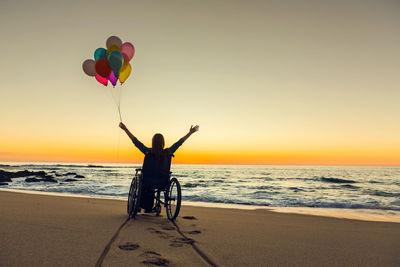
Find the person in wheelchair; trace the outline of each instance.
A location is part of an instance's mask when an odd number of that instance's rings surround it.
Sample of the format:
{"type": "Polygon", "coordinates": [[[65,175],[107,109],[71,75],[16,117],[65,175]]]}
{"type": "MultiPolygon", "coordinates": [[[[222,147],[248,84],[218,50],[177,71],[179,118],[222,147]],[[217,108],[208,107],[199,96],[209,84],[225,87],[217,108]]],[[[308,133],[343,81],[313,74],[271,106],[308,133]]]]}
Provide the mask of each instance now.
{"type": "Polygon", "coordinates": [[[163,190],[169,182],[171,159],[176,151],[194,132],[198,131],[199,127],[198,125],[194,126],[192,125],[188,133],[175,143],[171,147],[164,149],[165,144],[163,135],[159,133],[155,134],[152,139],[152,147],[148,148],[136,138],[122,122],[118,126],[125,131],[134,144],[145,156],[142,169],[143,179],[143,187],[141,197],[141,207],[147,212],[153,212],[154,199],[155,189],[159,189],[163,190]]]}

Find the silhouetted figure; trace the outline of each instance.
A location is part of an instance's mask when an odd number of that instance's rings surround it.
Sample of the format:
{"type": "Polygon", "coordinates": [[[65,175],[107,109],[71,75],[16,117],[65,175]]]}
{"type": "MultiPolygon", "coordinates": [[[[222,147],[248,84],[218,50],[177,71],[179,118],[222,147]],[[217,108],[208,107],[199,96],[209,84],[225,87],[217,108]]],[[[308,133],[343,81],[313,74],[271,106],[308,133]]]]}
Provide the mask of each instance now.
{"type": "Polygon", "coordinates": [[[143,179],[143,188],[141,205],[145,210],[146,212],[150,212],[153,207],[154,197],[154,189],[157,188],[163,189],[167,185],[170,171],[171,159],[176,150],[181,146],[186,139],[199,129],[199,125],[191,126],[189,132],[183,137],[169,148],[164,149],[165,144],[163,135],[159,133],[155,134],[152,139],[152,147],[148,148],[136,138],[122,122],[118,126],[123,129],[130,138],[134,144],[145,156],[142,169],[143,179]]]}

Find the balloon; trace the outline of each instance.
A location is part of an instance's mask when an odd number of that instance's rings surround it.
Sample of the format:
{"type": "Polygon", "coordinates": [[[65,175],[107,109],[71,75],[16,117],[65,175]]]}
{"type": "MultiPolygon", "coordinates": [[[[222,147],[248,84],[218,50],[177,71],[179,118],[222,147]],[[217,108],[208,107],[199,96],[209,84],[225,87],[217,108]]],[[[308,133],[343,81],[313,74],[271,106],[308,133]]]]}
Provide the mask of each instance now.
{"type": "Polygon", "coordinates": [[[130,75],[132,70],[131,66],[129,62],[127,62],[126,66],[122,68],[121,69],[120,73],[119,78],[120,83],[122,84],[127,80],[130,75]]]}
{"type": "Polygon", "coordinates": [[[107,86],[108,82],[108,79],[103,77],[99,75],[96,75],[95,77],[98,82],[106,86],[107,86]]]}
{"type": "Polygon", "coordinates": [[[120,49],[122,45],[122,42],[120,38],[116,36],[112,36],[108,38],[106,42],[106,47],[109,48],[114,45],[118,47],[120,49]]]}
{"type": "Polygon", "coordinates": [[[88,59],[84,61],[82,65],[83,71],[89,76],[95,76],[96,74],[95,65],[95,61],[90,59],[88,59]]]}
{"type": "Polygon", "coordinates": [[[96,73],[102,77],[107,78],[108,78],[111,73],[112,69],[110,67],[108,60],[105,58],[100,58],[100,59],[96,61],[95,66],[96,73]]]}
{"type": "Polygon", "coordinates": [[[118,78],[123,62],[123,58],[122,54],[118,51],[112,51],[108,56],[108,61],[111,68],[114,73],[114,75],[118,78]]]}
{"type": "Polygon", "coordinates": [[[125,55],[127,54],[121,52],[122,55],[124,60],[124,65],[126,61],[128,63],[130,60],[128,56],[129,55],[125,55]]]}
{"type": "Polygon", "coordinates": [[[118,80],[117,76],[116,78],[113,72],[112,71],[108,79],[112,84],[114,86],[114,88],[118,80]]]}
{"type": "Polygon", "coordinates": [[[116,51],[120,52],[120,48],[115,45],[110,46],[107,50],[107,57],[112,51],[116,51]]]}
{"type": "Polygon", "coordinates": [[[121,48],[121,52],[122,54],[126,54],[128,57],[128,61],[129,61],[133,58],[135,51],[135,49],[133,45],[129,42],[124,42],[126,43],[122,44],[121,48]]]}
{"type": "Polygon", "coordinates": [[[107,50],[103,48],[97,48],[94,53],[94,57],[95,61],[96,61],[101,58],[107,58],[107,50]]]}
{"type": "Polygon", "coordinates": [[[130,64],[128,61],[124,60],[123,63],[122,68],[121,66],[120,72],[124,71],[126,67],[130,64]]]}

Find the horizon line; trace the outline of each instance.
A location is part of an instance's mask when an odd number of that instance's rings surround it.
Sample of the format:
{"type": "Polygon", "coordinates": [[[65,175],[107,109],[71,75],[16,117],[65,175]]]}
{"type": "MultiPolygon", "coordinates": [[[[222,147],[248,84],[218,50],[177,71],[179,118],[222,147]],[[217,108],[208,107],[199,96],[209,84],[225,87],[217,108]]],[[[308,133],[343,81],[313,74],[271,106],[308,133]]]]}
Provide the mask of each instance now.
{"type": "MultiPolygon", "coordinates": [[[[349,164],[278,164],[256,163],[253,164],[249,163],[171,163],[171,165],[215,165],[250,166],[304,166],[327,167],[400,167],[400,165],[389,165],[391,164],[383,165],[359,164],[353,164],[355,165],[349,164]]],[[[23,163],[32,163],[36,164],[38,163],[59,164],[100,164],[138,164],[142,166],[143,162],[88,162],[60,161],[4,161],[0,160],[0,168],[2,163],[6,164],[23,163]]]]}

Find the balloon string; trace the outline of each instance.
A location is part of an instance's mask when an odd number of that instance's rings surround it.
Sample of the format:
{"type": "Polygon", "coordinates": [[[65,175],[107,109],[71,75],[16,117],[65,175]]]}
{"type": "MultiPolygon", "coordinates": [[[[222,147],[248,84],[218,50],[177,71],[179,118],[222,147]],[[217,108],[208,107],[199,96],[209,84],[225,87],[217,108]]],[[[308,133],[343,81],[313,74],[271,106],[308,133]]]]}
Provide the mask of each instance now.
{"type": "Polygon", "coordinates": [[[120,109],[121,105],[122,91],[122,87],[120,87],[119,92],[118,105],[120,120],[121,123],[122,121],[122,119],[120,109]]]}
{"type": "Polygon", "coordinates": [[[120,120],[121,123],[122,121],[121,113],[120,109],[120,105],[118,105],[118,109],[120,120]]]}
{"type": "MultiPolygon", "coordinates": [[[[121,134],[118,133],[118,140],[117,155],[117,163],[121,163],[119,162],[120,160],[120,142],[121,144],[120,140],[121,134]]],[[[117,172],[116,175],[117,178],[119,178],[119,172],[117,172]]]]}
{"type": "Polygon", "coordinates": [[[112,91],[111,87],[110,90],[110,91],[115,104],[117,108],[119,114],[120,122],[122,122],[122,118],[120,108],[120,96],[117,102],[117,100],[116,97],[112,91]]]}

